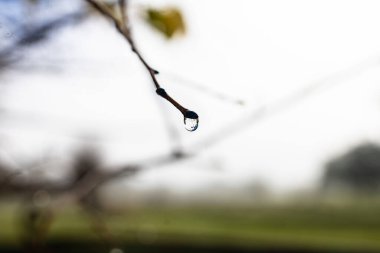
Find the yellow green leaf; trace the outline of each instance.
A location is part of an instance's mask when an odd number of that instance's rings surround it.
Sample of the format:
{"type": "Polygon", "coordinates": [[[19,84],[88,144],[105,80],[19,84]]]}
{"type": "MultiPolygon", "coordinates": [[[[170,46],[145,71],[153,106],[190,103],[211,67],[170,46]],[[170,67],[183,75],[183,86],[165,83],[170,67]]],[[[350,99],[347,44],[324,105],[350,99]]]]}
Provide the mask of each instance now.
{"type": "Polygon", "coordinates": [[[184,20],[182,14],[180,10],[174,7],[167,7],[169,8],[157,9],[149,8],[145,10],[147,23],[162,34],[168,39],[172,38],[176,34],[184,34],[186,29],[185,30],[185,25],[184,20]]]}

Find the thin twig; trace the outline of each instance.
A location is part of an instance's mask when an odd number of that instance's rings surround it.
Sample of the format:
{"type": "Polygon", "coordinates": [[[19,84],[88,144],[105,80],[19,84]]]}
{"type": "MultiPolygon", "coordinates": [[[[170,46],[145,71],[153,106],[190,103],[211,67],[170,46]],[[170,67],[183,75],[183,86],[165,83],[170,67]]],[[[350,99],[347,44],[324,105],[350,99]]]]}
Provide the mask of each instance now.
{"type": "Polygon", "coordinates": [[[224,102],[228,102],[233,104],[242,106],[246,104],[244,100],[234,97],[229,94],[224,93],[219,90],[214,89],[201,82],[185,77],[169,71],[162,71],[162,75],[175,82],[183,85],[209,96],[220,100],[224,102]]]}
{"type": "Polygon", "coordinates": [[[246,114],[239,119],[226,124],[222,128],[218,129],[206,138],[193,147],[194,152],[199,152],[199,150],[204,149],[215,144],[220,141],[247,128],[253,124],[272,116],[288,110],[314,95],[323,88],[332,87],[339,84],[343,81],[363,73],[364,72],[369,69],[379,65],[379,56],[376,56],[340,71],[328,75],[303,87],[288,95],[267,105],[263,105],[246,114]]]}
{"type": "Polygon", "coordinates": [[[129,22],[128,17],[126,12],[127,10],[127,0],[119,0],[119,5],[122,19],[122,23],[126,26],[130,25],[129,24],[129,22]]]}
{"type": "MultiPolygon", "coordinates": [[[[146,61],[141,54],[137,48],[136,49],[135,43],[132,37],[129,26],[126,26],[123,22],[123,21],[118,19],[106,6],[94,0],[85,0],[103,15],[113,21],[116,28],[123,36],[128,42],[130,44],[131,48],[131,49],[138,57],[148,71],[156,88],[160,88],[160,86],[155,76],[158,72],[151,67],[146,61]]],[[[126,12],[123,10],[122,12],[125,20],[126,20],[126,12]]]]}
{"type": "Polygon", "coordinates": [[[116,28],[119,32],[127,41],[131,47],[131,49],[137,56],[141,62],[147,70],[151,78],[156,89],[156,93],[168,101],[174,106],[185,116],[189,110],[184,107],[180,104],[174,99],[166,93],[164,89],[162,89],[156,77],[159,72],[149,65],[145,59],[137,48],[134,40],[132,36],[131,31],[130,24],[123,23],[128,21],[128,16],[125,8],[126,2],[122,0],[119,1],[120,6],[122,13],[122,18],[118,19],[113,12],[108,9],[102,4],[95,0],[85,0],[97,10],[104,16],[110,19],[114,24],[116,28]]]}
{"type": "Polygon", "coordinates": [[[11,65],[16,62],[20,58],[18,53],[23,49],[28,49],[32,45],[42,41],[54,30],[67,24],[74,21],[75,22],[80,21],[85,16],[83,12],[79,11],[74,13],[61,16],[58,17],[45,22],[44,24],[31,27],[32,28],[26,31],[22,30],[14,32],[16,35],[21,34],[20,36],[16,38],[14,42],[9,46],[0,50],[0,70],[11,65]]]}

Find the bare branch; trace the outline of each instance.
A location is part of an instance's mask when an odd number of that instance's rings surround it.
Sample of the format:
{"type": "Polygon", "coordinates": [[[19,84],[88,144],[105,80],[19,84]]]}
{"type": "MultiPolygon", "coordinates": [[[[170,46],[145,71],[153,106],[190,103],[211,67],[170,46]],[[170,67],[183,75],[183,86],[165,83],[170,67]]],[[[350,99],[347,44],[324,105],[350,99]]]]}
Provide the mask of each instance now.
{"type": "Polygon", "coordinates": [[[204,94],[209,96],[220,100],[224,102],[229,102],[229,103],[242,106],[243,105],[245,105],[245,101],[241,99],[234,97],[229,94],[224,93],[219,90],[214,89],[209,87],[204,83],[185,77],[168,71],[162,71],[163,76],[164,76],[171,80],[195,90],[196,90],[204,94]]]}
{"type": "MultiPolygon", "coordinates": [[[[137,48],[131,33],[130,28],[130,24],[127,25],[123,22],[129,19],[126,11],[124,8],[122,11],[123,12],[121,20],[116,17],[113,12],[108,9],[102,4],[95,0],[85,0],[104,16],[111,20],[114,24],[116,28],[120,33],[127,41],[131,47],[131,50],[136,54],[140,61],[144,66],[147,70],[151,78],[156,89],[156,93],[168,101],[174,106],[183,114],[186,119],[188,112],[192,112],[192,115],[196,115],[197,119],[198,117],[195,112],[193,112],[184,107],[171,97],[167,93],[160,85],[156,77],[159,72],[150,66],[137,48]]],[[[125,1],[120,1],[121,5],[125,5],[125,1]]]]}
{"type": "Polygon", "coordinates": [[[314,95],[323,88],[335,86],[343,81],[358,75],[371,68],[379,65],[379,56],[374,57],[349,67],[343,70],[329,75],[319,80],[315,81],[276,101],[270,104],[262,106],[253,110],[239,119],[232,122],[219,129],[196,145],[192,148],[195,152],[213,145],[222,140],[247,128],[253,124],[270,117],[290,109],[301,102],[314,95]]]}
{"type": "Polygon", "coordinates": [[[22,31],[22,35],[10,46],[1,50],[0,53],[0,69],[8,66],[16,61],[18,59],[14,56],[19,52],[20,49],[25,48],[33,44],[35,44],[41,41],[47,37],[49,33],[53,31],[57,28],[67,24],[72,21],[76,21],[81,20],[84,16],[84,12],[76,12],[76,13],[65,15],[51,20],[41,25],[28,30],[29,31],[22,31]]]}
{"type": "Polygon", "coordinates": [[[129,22],[127,14],[127,0],[119,0],[119,5],[122,19],[122,23],[126,26],[130,25],[129,24],[129,22]]]}

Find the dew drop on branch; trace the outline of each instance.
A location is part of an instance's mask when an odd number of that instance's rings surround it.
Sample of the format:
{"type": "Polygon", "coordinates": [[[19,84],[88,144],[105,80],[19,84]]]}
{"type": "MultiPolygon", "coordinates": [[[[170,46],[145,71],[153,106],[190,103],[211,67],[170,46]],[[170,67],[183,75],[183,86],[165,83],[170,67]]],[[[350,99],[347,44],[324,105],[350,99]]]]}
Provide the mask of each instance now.
{"type": "Polygon", "coordinates": [[[197,114],[195,112],[191,111],[187,111],[184,115],[184,119],[185,129],[192,132],[193,131],[195,131],[198,127],[199,122],[199,118],[197,114]]]}

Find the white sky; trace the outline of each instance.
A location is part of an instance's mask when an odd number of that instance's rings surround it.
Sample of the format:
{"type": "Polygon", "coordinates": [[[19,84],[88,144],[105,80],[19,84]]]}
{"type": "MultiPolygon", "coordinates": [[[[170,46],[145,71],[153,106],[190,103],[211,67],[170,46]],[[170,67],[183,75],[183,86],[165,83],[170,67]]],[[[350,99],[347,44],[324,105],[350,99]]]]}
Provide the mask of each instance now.
{"type": "Polygon", "coordinates": [[[164,88],[177,99],[200,115],[200,128],[194,133],[184,131],[181,115],[167,103],[157,98],[147,74],[122,38],[115,32],[113,26],[101,19],[92,18],[78,26],[67,28],[57,34],[51,43],[42,45],[32,51],[30,56],[41,68],[31,69],[30,65],[2,76],[2,105],[12,117],[3,121],[1,128],[3,139],[1,144],[7,152],[2,156],[38,158],[48,151],[66,157],[80,136],[94,136],[112,165],[169,152],[170,147],[160,108],[160,103],[178,130],[185,147],[190,147],[229,123],[245,115],[254,108],[274,101],[312,83],[353,67],[353,70],[364,69],[330,81],[337,84],[323,90],[281,113],[252,125],[203,152],[197,157],[188,161],[145,173],[138,178],[138,184],[171,186],[183,189],[190,189],[219,182],[235,185],[260,179],[279,191],[314,186],[321,174],[323,163],[332,156],[345,151],[352,145],[365,141],[378,141],[380,136],[380,32],[380,1],[289,1],[213,0],[201,1],[181,0],[131,1],[132,5],[148,3],[154,6],[176,5],[183,10],[188,26],[187,36],[168,42],[144,24],[135,9],[132,18],[137,44],[150,63],[161,72],[160,79],[164,88]],[[203,83],[209,87],[246,101],[246,107],[229,104],[193,90],[170,78],[171,73],[203,83]],[[223,168],[217,171],[208,168],[223,168]],[[44,70],[48,66],[51,71],[44,70]]]}

